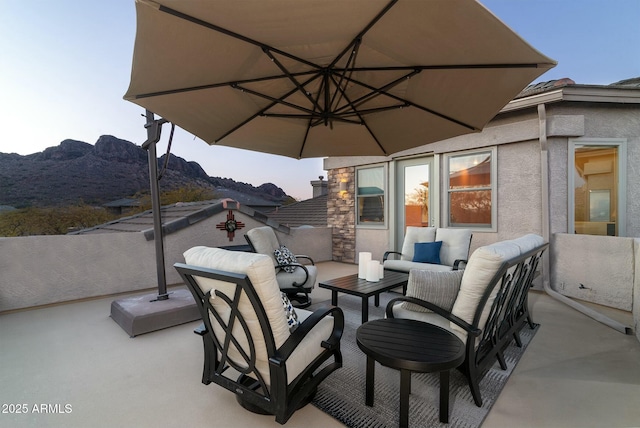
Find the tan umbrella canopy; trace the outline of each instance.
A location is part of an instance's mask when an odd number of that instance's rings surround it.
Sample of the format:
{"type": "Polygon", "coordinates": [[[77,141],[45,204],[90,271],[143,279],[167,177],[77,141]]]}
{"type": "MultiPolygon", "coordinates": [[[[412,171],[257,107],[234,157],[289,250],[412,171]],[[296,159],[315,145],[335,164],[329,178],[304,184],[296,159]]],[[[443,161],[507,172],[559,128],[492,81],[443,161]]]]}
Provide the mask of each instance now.
{"type": "Polygon", "coordinates": [[[463,134],[479,131],[528,84],[556,64],[534,49],[475,0],[242,0],[160,1],[136,0],[137,29],[130,86],[124,97],[210,143],[299,158],[360,155],[385,155],[463,134]]]}

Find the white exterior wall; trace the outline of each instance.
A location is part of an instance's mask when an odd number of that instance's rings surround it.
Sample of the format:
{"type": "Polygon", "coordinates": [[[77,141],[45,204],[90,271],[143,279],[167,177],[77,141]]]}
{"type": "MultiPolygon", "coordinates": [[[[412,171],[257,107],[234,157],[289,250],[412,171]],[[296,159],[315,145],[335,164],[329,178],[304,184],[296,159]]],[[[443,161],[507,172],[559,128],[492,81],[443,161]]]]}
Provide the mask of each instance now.
{"type": "MultiPolygon", "coordinates": [[[[103,234],[39,236],[7,238],[0,238],[0,312],[49,304],[157,288],[157,275],[154,240],[147,241],[142,233],[105,233],[103,234]]],[[[234,241],[229,243],[226,232],[214,226],[226,219],[227,210],[209,218],[166,236],[164,242],[166,283],[170,285],[182,283],[173,266],[175,262],[184,262],[183,252],[196,245],[212,246],[245,245],[244,233],[254,227],[265,225],[238,211],[234,211],[235,218],[245,224],[245,228],[236,231],[234,241]]],[[[331,260],[331,228],[293,228],[289,235],[277,231],[280,242],[296,253],[309,255],[317,262],[331,260]]]]}
{"type": "MultiPolygon", "coordinates": [[[[557,103],[546,105],[549,172],[549,195],[551,246],[550,252],[551,288],[569,296],[629,311],[633,309],[637,321],[640,310],[638,286],[638,254],[629,238],[617,238],[567,234],[568,217],[568,138],[624,138],[627,142],[626,237],[640,237],[640,182],[637,178],[640,174],[640,108],[636,105],[628,106],[590,103],[557,103]],[[581,283],[588,287],[585,281],[593,283],[590,291],[575,288],[581,283]],[[595,272],[586,279],[584,274],[586,265],[595,272]],[[610,257],[612,262],[601,263],[605,257],[610,257]]],[[[542,201],[540,125],[536,108],[507,113],[497,118],[480,133],[462,136],[405,151],[389,157],[328,158],[325,162],[325,169],[348,166],[354,166],[385,161],[392,164],[394,159],[409,156],[440,154],[478,148],[497,146],[498,183],[497,188],[497,232],[473,231],[472,252],[480,246],[528,233],[542,234],[542,201]]],[[[389,229],[357,229],[356,240],[357,251],[382,251],[393,247],[393,231],[389,229]]],[[[391,204],[395,202],[393,177],[390,172],[390,193],[387,198],[391,204]]],[[[441,207],[446,201],[446,194],[441,190],[441,207]]],[[[394,220],[391,206],[390,222],[394,220]]],[[[445,177],[441,177],[441,183],[445,183],[445,177]]]]}

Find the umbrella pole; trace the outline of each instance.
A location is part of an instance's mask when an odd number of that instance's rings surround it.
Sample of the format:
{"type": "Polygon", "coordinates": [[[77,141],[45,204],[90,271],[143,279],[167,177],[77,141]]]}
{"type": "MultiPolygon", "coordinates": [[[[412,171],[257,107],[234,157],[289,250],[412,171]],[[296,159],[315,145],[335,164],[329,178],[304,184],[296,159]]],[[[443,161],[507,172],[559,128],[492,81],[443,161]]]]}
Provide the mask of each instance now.
{"type": "Polygon", "coordinates": [[[157,161],[156,144],[160,138],[162,125],[167,121],[163,119],[155,120],[153,112],[146,110],[146,117],[147,141],[143,143],[142,148],[148,151],[149,174],[150,182],[152,207],[154,226],[154,234],[157,274],[158,290],[157,300],[165,300],[169,298],[167,293],[165,271],[163,238],[158,180],[157,161]]]}

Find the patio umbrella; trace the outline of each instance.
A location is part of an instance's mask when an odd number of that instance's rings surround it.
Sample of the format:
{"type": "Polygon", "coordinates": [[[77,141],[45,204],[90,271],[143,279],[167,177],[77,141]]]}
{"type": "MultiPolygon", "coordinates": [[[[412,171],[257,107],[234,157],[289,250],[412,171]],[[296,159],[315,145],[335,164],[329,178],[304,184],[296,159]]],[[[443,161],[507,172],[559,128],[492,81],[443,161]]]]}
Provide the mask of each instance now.
{"type": "Polygon", "coordinates": [[[136,0],[137,26],[130,85],[124,98],[147,109],[149,155],[159,289],[159,298],[167,298],[157,184],[152,166],[155,162],[155,148],[162,122],[168,121],[211,143],[297,158],[389,154],[463,134],[480,131],[521,89],[556,64],[520,38],[482,5],[473,0],[237,0],[136,0]],[[163,116],[161,121],[153,121],[153,113],[163,116]]]}
{"type": "Polygon", "coordinates": [[[141,106],[197,136],[212,145],[217,144],[297,158],[361,155],[385,155],[463,134],[480,131],[521,89],[556,64],[524,41],[483,6],[473,0],[378,0],[356,1],[334,0],[200,0],[136,0],[137,29],[130,86],[124,98],[141,106]]]}

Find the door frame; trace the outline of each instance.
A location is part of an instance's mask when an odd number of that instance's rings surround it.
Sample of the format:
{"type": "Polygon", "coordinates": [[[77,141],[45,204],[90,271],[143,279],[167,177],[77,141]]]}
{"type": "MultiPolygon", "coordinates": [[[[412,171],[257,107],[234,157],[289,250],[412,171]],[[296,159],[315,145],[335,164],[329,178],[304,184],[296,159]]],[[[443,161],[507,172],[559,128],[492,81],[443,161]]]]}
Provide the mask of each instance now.
{"type": "Polygon", "coordinates": [[[393,161],[393,166],[392,171],[393,183],[391,187],[394,193],[392,211],[393,209],[392,224],[389,228],[390,234],[390,242],[394,243],[394,247],[398,252],[402,247],[404,236],[405,225],[404,198],[404,168],[407,167],[425,164],[429,164],[429,226],[436,227],[440,224],[440,156],[436,154],[429,154],[431,155],[397,159],[393,161]]]}

